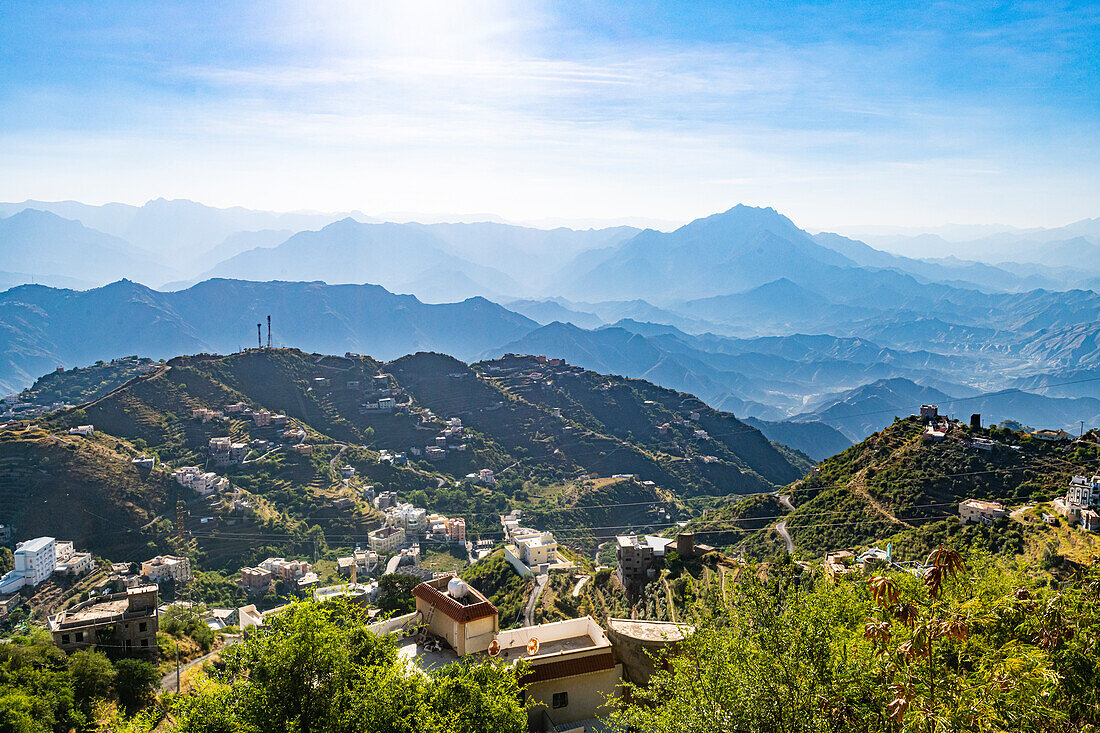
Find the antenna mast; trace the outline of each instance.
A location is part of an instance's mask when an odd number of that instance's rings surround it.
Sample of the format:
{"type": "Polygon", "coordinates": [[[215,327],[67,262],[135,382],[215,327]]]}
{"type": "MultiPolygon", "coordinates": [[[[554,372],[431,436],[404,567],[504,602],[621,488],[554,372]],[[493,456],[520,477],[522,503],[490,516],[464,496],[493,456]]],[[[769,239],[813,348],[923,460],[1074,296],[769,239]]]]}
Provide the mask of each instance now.
{"type": "Polygon", "coordinates": [[[269,314],[267,317],[267,348],[270,349],[271,347],[271,317],[269,314]]]}
{"type": "Polygon", "coordinates": [[[257,330],[258,348],[262,348],[263,345],[262,340],[262,324],[257,322],[257,330]]]}

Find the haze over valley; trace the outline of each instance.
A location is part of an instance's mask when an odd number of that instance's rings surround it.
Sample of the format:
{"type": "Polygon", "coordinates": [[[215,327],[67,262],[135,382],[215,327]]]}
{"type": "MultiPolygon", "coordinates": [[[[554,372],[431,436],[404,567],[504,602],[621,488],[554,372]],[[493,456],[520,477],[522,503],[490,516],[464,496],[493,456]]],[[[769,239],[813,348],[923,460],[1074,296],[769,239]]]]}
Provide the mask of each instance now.
{"type": "Polygon", "coordinates": [[[472,360],[512,353],[542,354],[597,371],[639,378],[697,395],[710,405],[756,421],[818,459],[862,438],[922,401],[982,414],[986,421],[1078,430],[1100,423],[1100,295],[1090,288],[1099,276],[1100,223],[1085,220],[1059,229],[997,232],[957,248],[974,259],[913,257],[912,235],[874,235],[881,249],[842,234],[807,232],[775,209],[739,206],[665,231],[618,226],[603,229],[537,228],[500,222],[452,223],[385,222],[359,212],[326,214],[220,209],[182,200],[156,200],[139,207],[117,204],[90,206],[73,202],[0,204],[0,241],[8,290],[0,295],[0,386],[16,392],[58,365],[71,367],[133,354],[159,359],[196,352],[230,353],[253,343],[255,322],[273,316],[275,343],[322,353],[356,352],[387,360],[425,349],[472,360]],[[1071,249],[1081,254],[1075,268],[1058,259],[1071,249]],[[1038,247],[1049,253],[1039,265],[1038,247]]]}

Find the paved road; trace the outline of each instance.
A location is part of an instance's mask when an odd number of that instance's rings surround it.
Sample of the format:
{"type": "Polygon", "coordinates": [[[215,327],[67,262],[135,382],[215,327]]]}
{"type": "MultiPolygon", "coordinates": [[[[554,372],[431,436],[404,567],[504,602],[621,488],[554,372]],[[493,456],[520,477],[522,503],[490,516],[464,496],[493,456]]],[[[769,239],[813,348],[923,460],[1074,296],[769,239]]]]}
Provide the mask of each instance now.
{"type": "MultiPolygon", "coordinates": [[[[180,675],[192,668],[202,664],[213,657],[222,653],[227,648],[239,642],[241,637],[237,636],[227,636],[227,641],[225,646],[184,664],[180,665],[180,675]]],[[[162,678],[160,687],[162,691],[175,691],[177,684],[177,674],[174,669],[162,678]]]]}
{"type": "Polygon", "coordinates": [[[784,507],[793,512],[795,508],[790,500],[790,495],[777,495],[779,500],[784,507]]]}
{"type": "Polygon", "coordinates": [[[525,608],[524,615],[524,626],[534,626],[534,611],[548,581],[548,574],[541,574],[536,577],[536,586],[531,595],[525,608]]]}
{"type": "Polygon", "coordinates": [[[785,542],[788,554],[793,554],[795,546],[786,528],[786,521],[784,520],[777,523],[775,527],[776,531],[778,532],[785,542]]]}

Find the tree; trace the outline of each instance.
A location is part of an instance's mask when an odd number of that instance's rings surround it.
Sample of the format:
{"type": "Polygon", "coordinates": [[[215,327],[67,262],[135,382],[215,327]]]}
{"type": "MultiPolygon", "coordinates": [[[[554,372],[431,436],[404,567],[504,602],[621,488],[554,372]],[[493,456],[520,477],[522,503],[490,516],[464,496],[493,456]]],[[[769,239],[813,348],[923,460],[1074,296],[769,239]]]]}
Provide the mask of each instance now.
{"type": "Polygon", "coordinates": [[[382,611],[399,615],[415,611],[415,599],[411,592],[421,581],[415,576],[394,573],[382,575],[379,579],[379,596],[377,604],[382,611]]]}
{"type": "Polygon", "coordinates": [[[96,650],[87,649],[74,652],[69,659],[69,669],[76,701],[86,712],[91,710],[93,701],[105,698],[111,693],[116,674],[115,669],[106,655],[96,650]]]}
{"type": "Polygon", "coordinates": [[[160,676],[155,666],[149,662],[143,660],[126,658],[115,661],[116,676],[114,682],[114,686],[119,702],[128,713],[132,713],[145,706],[152,700],[153,693],[160,681],[160,676]]]}

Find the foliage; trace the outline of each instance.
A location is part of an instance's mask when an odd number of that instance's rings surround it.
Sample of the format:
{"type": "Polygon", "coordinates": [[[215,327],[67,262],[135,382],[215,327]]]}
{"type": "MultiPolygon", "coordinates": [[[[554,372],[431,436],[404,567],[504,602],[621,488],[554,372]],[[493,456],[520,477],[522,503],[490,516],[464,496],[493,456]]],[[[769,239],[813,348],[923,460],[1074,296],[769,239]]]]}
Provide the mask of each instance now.
{"type": "Polygon", "coordinates": [[[160,681],[160,676],[155,666],[150,662],[138,659],[126,658],[117,660],[114,664],[116,675],[114,682],[114,687],[120,704],[127,712],[132,713],[148,705],[152,700],[154,691],[160,681]]]}
{"type": "Polygon", "coordinates": [[[441,672],[423,675],[411,671],[399,660],[393,639],[376,637],[368,631],[362,615],[350,608],[337,609],[335,604],[298,603],[273,618],[263,633],[254,634],[225,653],[225,674],[201,682],[194,693],[177,699],[173,729],[178,732],[295,730],[301,733],[326,732],[448,733],[515,732],[526,731],[526,716],[520,701],[515,672],[509,667],[485,664],[454,665],[441,672]]]}
{"type": "Polygon", "coordinates": [[[209,651],[214,641],[214,633],[209,627],[195,608],[172,605],[161,615],[159,630],[178,638],[189,637],[205,651],[209,651]]]}
{"type": "Polygon", "coordinates": [[[417,576],[395,573],[382,575],[379,579],[379,597],[377,603],[378,608],[384,612],[399,615],[410,613],[415,610],[415,599],[411,592],[421,581],[417,576]]]}

